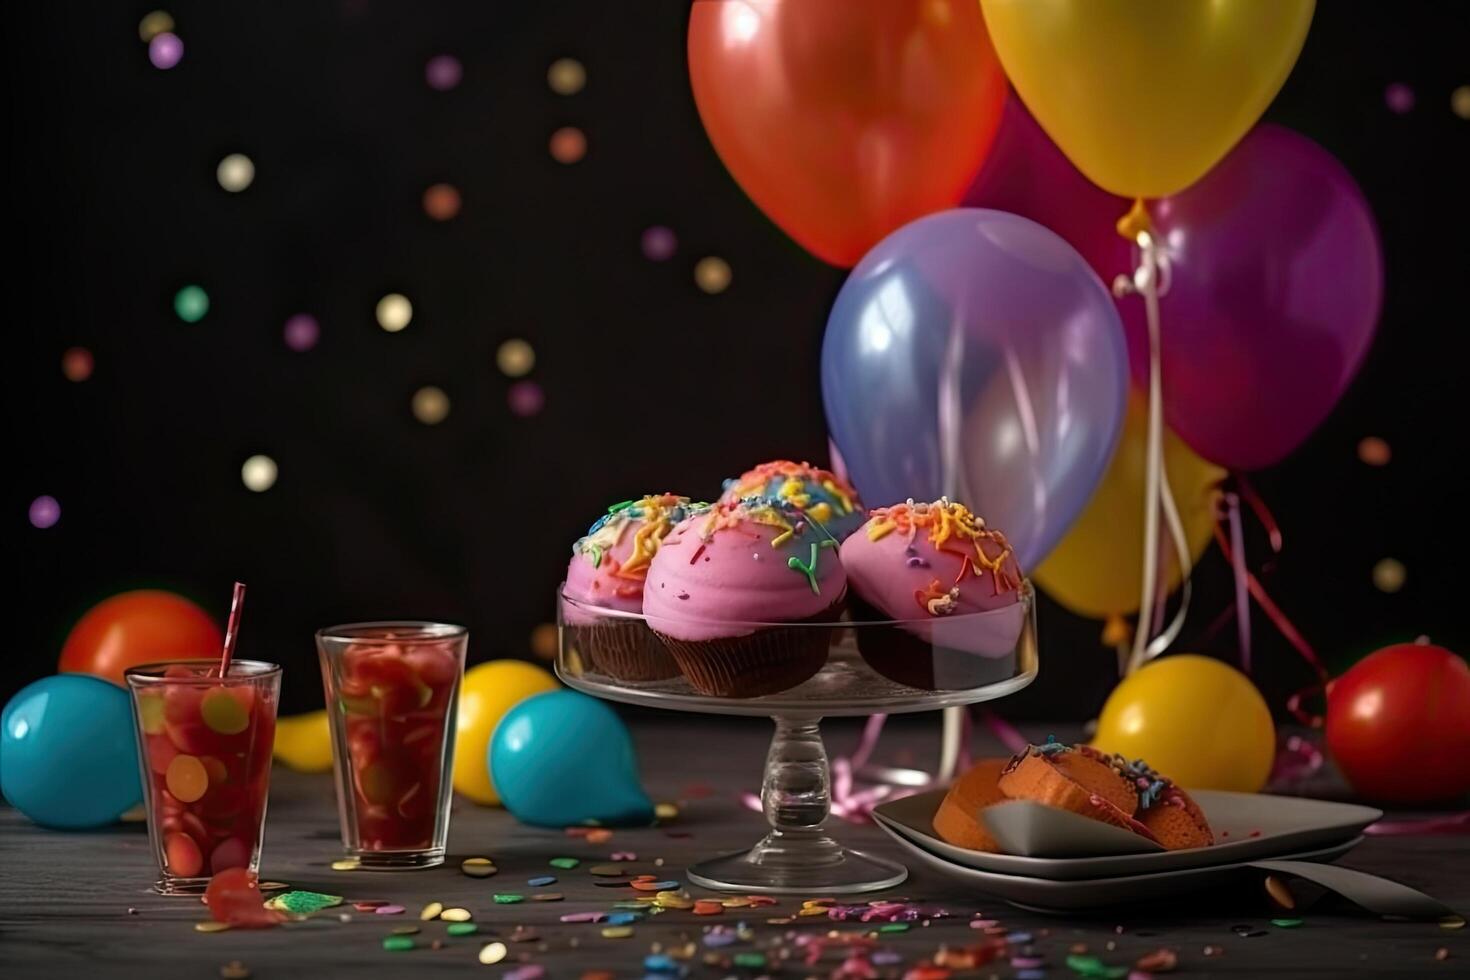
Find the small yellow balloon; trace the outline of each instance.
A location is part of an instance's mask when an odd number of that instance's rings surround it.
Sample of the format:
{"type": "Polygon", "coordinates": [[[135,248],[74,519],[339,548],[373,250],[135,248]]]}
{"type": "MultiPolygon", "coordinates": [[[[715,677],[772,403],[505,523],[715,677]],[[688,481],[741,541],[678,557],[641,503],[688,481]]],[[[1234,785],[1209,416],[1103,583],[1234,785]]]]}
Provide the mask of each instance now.
{"type": "Polygon", "coordinates": [[[453,772],[453,786],[457,792],[480,804],[498,804],[500,799],[491,782],[487,766],[487,749],[494,728],[505,714],[519,702],[533,695],[558,689],[560,684],[542,667],[520,660],[497,660],[478,665],[465,672],[460,692],[453,772]]]}
{"type": "Polygon", "coordinates": [[[1141,759],[1185,788],[1258,792],[1267,783],[1275,753],[1275,731],[1269,707],[1253,683],[1242,673],[1219,660],[1192,654],[1179,654],[1152,661],[1121,682],[1104,704],[1093,745],[1102,751],[1119,753],[1130,759],[1141,759]]]}
{"type": "MultiPolygon", "coordinates": [[[[1131,394],[1123,432],[1111,463],[1083,513],[1032,576],[1049,595],[1075,613],[1097,619],[1128,615],[1138,610],[1141,592],[1147,440],[1147,405],[1142,394],[1131,394]]],[[[1216,490],[1226,471],[1194,454],[1181,439],[1166,429],[1164,436],[1164,464],[1186,534],[1192,561],[1196,564],[1214,536],[1216,490]]],[[[1179,587],[1181,577],[1176,562],[1170,562],[1169,591],[1179,587]]]]}
{"type": "Polygon", "coordinates": [[[1256,122],[1284,83],[1302,48],[1314,12],[1314,0],[981,0],[986,25],[1005,72],[1026,106],[1055,143],[1089,179],[1111,193],[1127,197],[1164,197],[1187,188],[1214,166],[1256,122]]]}
{"type": "Polygon", "coordinates": [[[274,757],[293,770],[311,773],[326,772],[332,770],[333,762],[329,719],[325,709],[298,715],[277,719],[274,744],[274,757]]]}

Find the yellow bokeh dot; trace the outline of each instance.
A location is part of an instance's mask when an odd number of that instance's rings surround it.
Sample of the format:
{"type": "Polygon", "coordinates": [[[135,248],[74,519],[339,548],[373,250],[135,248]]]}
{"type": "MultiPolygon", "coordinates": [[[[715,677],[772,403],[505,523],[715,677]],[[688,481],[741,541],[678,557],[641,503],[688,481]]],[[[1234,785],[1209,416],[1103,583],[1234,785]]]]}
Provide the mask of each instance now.
{"type": "Polygon", "coordinates": [[[558,646],[558,633],[556,625],[548,622],[537,625],[531,632],[530,643],[532,651],[538,658],[550,660],[555,658],[558,646]]]}
{"type": "Polygon", "coordinates": [[[138,27],[138,33],[140,40],[146,43],[152,40],[156,35],[173,31],[175,26],[175,21],[168,12],[161,10],[155,10],[145,15],[140,21],[138,27]]]}
{"type": "Polygon", "coordinates": [[[1461,85],[1453,90],[1451,97],[1451,107],[1454,114],[1462,119],[1470,120],[1470,85],[1461,85]]]}
{"type": "Polygon", "coordinates": [[[413,316],[413,306],[406,296],[396,293],[391,293],[384,296],[378,301],[376,309],[376,318],[382,329],[389,332],[398,332],[408,326],[413,316]]]}
{"type": "Polygon", "coordinates": [[[499,345],[496,355],[496,362],[500,371],[507,376],[513,378],[522,377],[531,371],[535,363],[535,352],[531,345],[523,339],[515,338],[506,341],[499,345]]]}
{"type": "Polygon", "coordinates": [[[278,476],[278,468],[276,462],[267,455],[257,454],[246,459],[241,468],[241,479],[246,488],[254,492],[265,492],[273,486],[278,476]]]}
{"type": "Polygon", "coordinates": [[[1407,572],[1402,562],[1393,558],[1384,558],[1375,564],[1372,573],[1373,583],[1380,591],[1391,594],[1399,592],[1405,585],[1407,572]]]}
{"type": "Polygon", "coordinates": [[[217,167],[217,179],[220,186],[228,192],[235,193],[243,191],[252,184],[255,174],[255,168],[252,160],[243,153],[232,153],[222,158],[217,167]]]}
{"type": "Polygon", "coordinates": [[[444,421],[450,411],[450,402],[446,392],[435,386],[426,386],[417,390],[413,396],[411,406],[414,417],[420,422],[426,425],[436,425],[444,421]]]}
{"type": "Polygon", "coordinates": [[[701,259],[696,265],[694,271],[695,282],[701,290],[709,294],[717,294],[726,290],[732,282],[732,271],[730,265],[722,258],[712,256],[701,259]]]}
{"type": "Polygon", "coordinates": [[[547,78],[548,84],[553,92],[565,96],[575,94],[583,89],[586,83],[586,72],[584,66],[577,60],[570,58],[560,58],[553,62],[548,69],[547,78]]]}

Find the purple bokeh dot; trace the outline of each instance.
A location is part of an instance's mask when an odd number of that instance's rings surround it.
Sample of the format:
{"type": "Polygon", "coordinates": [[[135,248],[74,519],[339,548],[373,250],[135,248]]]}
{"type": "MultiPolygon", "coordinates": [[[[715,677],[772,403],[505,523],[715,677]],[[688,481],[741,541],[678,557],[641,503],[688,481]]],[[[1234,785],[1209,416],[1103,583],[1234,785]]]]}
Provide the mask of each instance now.
{"type": "Polygon", "coordinates": [[[657,262],[666,261],[674,255],[677,248],[677,238],[672,229],[660,225],[649,227],[643,232],[641,242],[643,253],[648,260],[657,262]]]}
{"type": "Polygon", "coordinates": [[[538,414],[544,406],[545,398],[543,390],[536,382],[527,380],[512,385],[508,391],[508,402],[511,410],[516,416],[529,417],[538,414]]]}
{"type": "Polygon", "coordinates": [[[1409,85],[1400,82],[1391,84],[1385,90],[1385,103],[1390,110],[1397,114],[1405,114],[1413,109],[1415,102],[1415,93],[1409,85]]]}
{"type": "Polygon", "coordinates": [[[154,67],[163,70],[168,70],[176,66],[182,59],[184,52],[184,46],[182,40],[176,35],[170,32],[164,32],[156,35],[149,41],[148,48],[149,58],[154,67]]]}
{"type": "Polygon", "coordinates": [[[451,55],[439,55],[430,59],[426,66],[426,80],[430,87],[440,91],[446,91],[454,88],[462,81],[463,70],[460,61],[451,55]]]}
{"type": "Polygon", "coordinates": [[[36,498],[29,507],[29,520],[33,527],[40,529],[48,529],[55,525],[60,519],[61,511],[58,501],[49,495],[43,495],[36,498]]]}
{"type": "Polygon", "coordinates": [[[320,334],[319,324],[315,318],[308,314],[295,314],[287,320],[284,329],[284,341],[292,351],[303,352],[310,350],[317,344],[320,334]]]}

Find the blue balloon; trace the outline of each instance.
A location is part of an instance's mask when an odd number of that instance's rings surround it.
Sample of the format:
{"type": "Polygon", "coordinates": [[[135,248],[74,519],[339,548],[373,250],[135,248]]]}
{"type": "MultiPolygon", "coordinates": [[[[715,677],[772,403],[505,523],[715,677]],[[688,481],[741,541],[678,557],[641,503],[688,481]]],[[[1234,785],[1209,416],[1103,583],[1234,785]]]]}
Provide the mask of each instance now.
{"type": "Polygon", "coordinates": [[[960,208],[921,218],[892,233],[872,249],[847,277],[829,318],[821,356],[821,382],[829,428],[853,483],[869,507],[890,505],[910,497],[931,501],[947,491],[1007,535],[1024,570],[1034,568],[1078,517],[1107,468],[1123,425],[1129,369],[1122,326],[1112,297],[1082,256],[1057,235],[1037,223],[1005,212],[960,208]]]}
{"type": "Polygon", "coordinates": [[[0,715],[0,791],[11,804],[39,825],[63,829],[105,827],[143,799],[129,693],[100,678],[82,674],[61,674],[33,682],[14,696],[0,715]]]}
{"type": "Polygon", "coordinates": [[[495,788],[505,806],[519,821],[538,826],[565,827],[594,821],[606,825],[647,825],[654,820],[654,806],[640,785],[634,748],[630,734],[615,712],[603,702],[574,691],[560,690],[534,695],[510,709],[494,729],[487,752],[487,762],[495,788]]]}

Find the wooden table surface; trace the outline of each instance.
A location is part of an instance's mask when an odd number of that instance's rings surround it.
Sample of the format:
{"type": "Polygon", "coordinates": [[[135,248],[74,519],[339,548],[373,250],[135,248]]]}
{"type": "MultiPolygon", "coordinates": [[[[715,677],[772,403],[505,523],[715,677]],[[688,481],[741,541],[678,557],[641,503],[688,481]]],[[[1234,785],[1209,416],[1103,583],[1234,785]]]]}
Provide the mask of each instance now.
{"type": "MultiPolygon", "coordinates": [[[[257,978],[438,975],[467,969],[501,977],[519,960],[544,966],[547,976],[576,978],[593,968],[638,978],[649,950],[696,944],[711,922],[751,922],[755,942],[723,948],[721,954],[760,949],[776,961],[792,930],[822,933],[837,925],[813,916],[790,926],[767,926],[765,919],[800,908],[800,899],[786,899],[773,910],[730,910],[716,920],[674,910],[636,925],[631,939],[603,939],[599,925],[560,923],[563,913],[607,909],[628,890],[595,887],[586,866],[606,861],[613,850],[631,850],[666,878],[682,880],[685,863],[750,844],[762,833],[763,818],[735,801],[739,791],[757,788],[770,726],[759,721],[648,714],[632,717],[646,786],[656,800],[683,800],[680,818],[666,827],[619,831],[601,846],[520,825],[504,811],[457,801],[450,832],[451,860],[439,869],[405,873],[333,872],[329,862],[340,856],[331,778],[275,771],[262,867],[263,877],[355,899],[388,899],[408,908],[396,919],[341,907],[302,923],[260,932],[197,933],[191,926],[206,917],[197,900],[152,895],[153,868],[141,825],[83,834],[41,830],[10,808],[0,808],[0,976],[7,980],[35,977],[211,978],[237,959],[257,978]],[[423,923],[420,949],[386,952],[380,942],[394,925],[418,923],[417,910],[434,900],[472,909],[480,935],[449,939],[442,923],[423,923]],[[562,902],[496,905],[493,892],[561,891],[562,902]],[[476,854],[494,858],[499,875],[478,881],[459,873],[459,860],[476,854]],[[499,967],[480,967],[476,952],[491,937],[507,941],[512,956],[499,967]],[[547,864],[553,856],[579,857],[583,867],[560,872],[547,864]],[[531,927],[540,939],[509,943],[515,926],[531,927]],[[556,874],[555,886],[532,888],[528,877],[556,874]],[[701,797],[689,790],[702,785],[714,791],[701,797]]],[[[942,944],[963,945],[982,938],[965,923],[978,911],[1014,930],[1029,932],[1050,977],[1072,977],[1064,958],[1079,943],[1109,964],[1126,965],[1163,945],[1177,950],[1183,976],[1465,976],[1470,959],[1470,929],[1449,930],[1432,923],[1387,922],[1322,902],[1304,912],[1302,928],[1276,929],[1255,886],[1160,907],[1121,909],[1095,917],[1048,917],[1015,909],[920,867],[892,894],[948,909],[954,917],[881,938],[883,946],[903,955],[903,966],[882,967],[882,976],[895,976],[942,944]],[[1267,935],[1244,939],[1231,929],[1239,923],[1264,928],[1267,935]]],[[[1470,909],[1470,836],[1370,837],[1340,863],[1398,879],[1462,910],[1470,909]]],[[[932,766],[938,743],[938,717],[933,715],[892,721],[879,754],[888,763],[932,766]]],[[[812,968],[795,961],[767,971],[703,964],[704,946],[687,965],[693,977],[829,976],[841,960],[833,954],[812,968]]],[[[901,861],[899,851],[876,827],[837,824],[837,834],[845,841],[901,861]]],[[[824,726],[831,752],[850,751],[858,731],[852,722],[830,722],[824,726]]],[[[1004,960],[967,975],[1008,978],[1017,972],[1004,960]]],[[[979,739],[976,753],[1003,754],[979,739]]]]}

